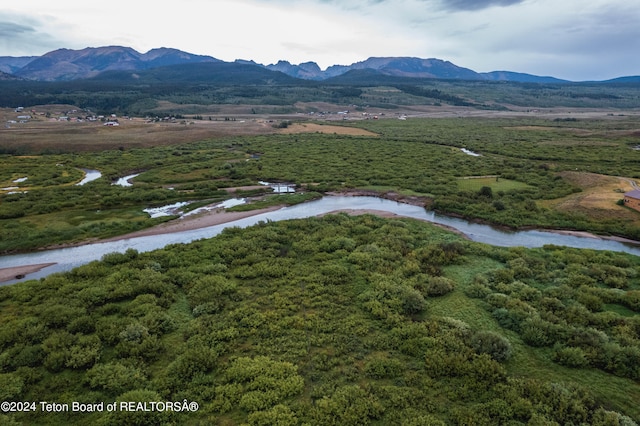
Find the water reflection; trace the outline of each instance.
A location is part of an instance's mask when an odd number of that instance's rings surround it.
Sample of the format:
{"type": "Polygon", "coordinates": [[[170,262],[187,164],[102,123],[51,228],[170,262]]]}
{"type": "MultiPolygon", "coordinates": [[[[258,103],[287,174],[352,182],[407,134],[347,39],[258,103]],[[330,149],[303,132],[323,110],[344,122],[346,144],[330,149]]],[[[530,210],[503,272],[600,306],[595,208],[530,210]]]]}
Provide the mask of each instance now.
{"type": "Polygon", "coordinates": [[[85,184],[98,179],[102,176],[101,172],[97,170],[87,169],[81,169],[85,174],[85,176],[81,181],[76,184],[76,186],[80,186],[85,185],[85,184]]]}
{"type": "Polygon", "coordinates": [[[272,183],[261,181],[258,182],[258,184],[266,186],[270,186],[273,190],[274,193],[295,193],[295,185],[293,184],[277,183],[272,183]]]}
{"type": "Polygon", "coordinates": [[[465,148],[461,148],[461,151],[466,154],[472,156],[479,157],[483,155],[474,152],[465,148]]]}
{"type": "Polygon", "coordinates": [[[113,185],[125,187],[130,187],[134,184],[130,181],[141,174],[137,173],[119,178],[113,185]]]}
{"type": "Polygon", "coordinates": [[[151,218],[155,218],[167,216],[180,215],[182,207],[183,207],[189,204],[189,202],[178,202],[173,204],[159,207],[147,208],[142,210],[147,213],[151,218]]]}

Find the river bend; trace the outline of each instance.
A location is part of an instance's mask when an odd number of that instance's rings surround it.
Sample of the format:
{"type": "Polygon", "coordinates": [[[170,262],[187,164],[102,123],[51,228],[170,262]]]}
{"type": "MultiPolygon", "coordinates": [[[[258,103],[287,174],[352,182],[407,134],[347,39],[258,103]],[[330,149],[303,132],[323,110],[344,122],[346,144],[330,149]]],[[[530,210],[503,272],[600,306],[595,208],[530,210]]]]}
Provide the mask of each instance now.
{"type": "Polygon", "coordinates": [[[606,239],[583,237],[536,230],[518,231],[512,232],[498,229],[488,225],[469,222],[465,220],[441,215],[427,211],[423,207],[410,205],[375,197],[327,196],[321,199],[260,214],[224,224],[180,232],[140,237],[59,249],[49,250],[23,254],[0,256],[0,268],[50,263],[56,263],[24,278],[5,282],[0,286],[25,280],[43,277],[55,272],[65,271],[101,258],[105,254],[112,252],[123,252],[130,248],[143,252],[161,248],[169,244],[180,243],[188,243],[199,239],[213,237],[227,227],[247,227],[262,221],[273,221],[306,218],[341,209],[372,209],[385,211],[408,217],[425,220],[454,228],[466,235],[471,240],[498,246],[506,246],[541,247],[548,244],[571,247],[625,252],[640,256],[640,246],[606,239]]]}

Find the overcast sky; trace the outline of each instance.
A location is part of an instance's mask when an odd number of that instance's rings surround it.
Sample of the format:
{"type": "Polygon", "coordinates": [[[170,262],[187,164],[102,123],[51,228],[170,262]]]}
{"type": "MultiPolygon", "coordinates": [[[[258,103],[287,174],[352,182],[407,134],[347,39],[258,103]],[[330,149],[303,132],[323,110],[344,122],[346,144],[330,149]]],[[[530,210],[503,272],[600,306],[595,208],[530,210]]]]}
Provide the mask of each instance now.
{"type": "Polygon", "coordinates": [[[336,64],[347,65],[375,56],[406,56],[443,59],[478,72],[504,70],[556,77],[575,81],[601,80],[630,75],[640,75],[640,0],[200,0],[182,0],[174,2],[152,2],[132,0],[80,1],[23,0],[7,2],[0,9],[0,56],[23,56],[40,55],[59,48],[77,49],[113,45],[132,47],[142,53],[156,47],[171,47],[197,54],[209,55],[222,60],[251,59],[266,65],[282,59],[295,64],[314,60],[323,68],[336,64]]]}

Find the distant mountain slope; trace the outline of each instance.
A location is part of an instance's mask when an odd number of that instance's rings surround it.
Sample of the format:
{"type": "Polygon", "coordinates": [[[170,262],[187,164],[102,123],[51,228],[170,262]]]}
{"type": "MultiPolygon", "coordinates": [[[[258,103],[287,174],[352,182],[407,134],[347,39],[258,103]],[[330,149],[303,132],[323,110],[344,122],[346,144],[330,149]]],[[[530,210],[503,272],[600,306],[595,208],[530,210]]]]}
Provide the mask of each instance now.
{"type": "Polygon", "coordinates": [[[0,81],[15,80],[19,80],[19,78],[11,74],[0,71],[0,81]]]}
{"type": "Polygon", "coordinates": [[[523,73],[519,73],[507,71],[492,71],[494,72],[482,73],[480,74],[484,79],[492,81],[507,81],[529,83],[559,83],[566,82],[568,81],[548,76],[539,76],[523,73]]]}
{"type": "Polygon", "coordinates": [[[9,74],[13,74],[15,73],[32,61],[38,58],[37,56],[17,57],[4,56],[0,58],[0,71],[9,74]]]}
{"type": "Polygon", "coordinates": [[[300,84],[301,80],[289,76],[283,73],[266,69],[262,66],[245,63],[230,63],[229,62],[207,62],[188,64],[181,64],[155,68],[145,70],[110,71],[104,72],[89,80],[96,82],[103,82],[149,84],[159,83],[188,84],[246,85],[291,84],[300,84]]]}
{"type": "Polygon", "coordinates": [[[350,69],[371,69],[379,71],[382,74],[403,77],[432,78],[457,79],[474,80],[479,78],[478,73],[469,69],[457,66],[450,62],[434,58],[424,59],[409,57],[374,57],[362,62],[356,63],[350,66],[350,69]]]}
{"type": "MultiPolygon", "coordinates": [[[[368,70],[375,71],[377,75],[385,75],[398,77],[452,79],[502,81],[548,83],[565,82],[567,81],[552,77],[505,71],[497,71],[486,73],[478,73],[467,68],[460,67],[448,61],[433,58],[427,59],[408,57],[373,57],[346,67],[339,65],[330,67],[325,71],[321,71],[317,64],[310,62],[298,65],[293,65],[285,61],[280,61],[276,64],[267,66],[267,68],[280,71],[295,77],[317,80],[322,80],[344,75],[355,70],[368,70]]],[[[356,74],[352,74],[348,79],[356,78],[356,74]]]]}
{"type": "MultiPolygon", "coordinates": [[[[143,54],[129,47],[115,46],[79,49],[59,49],[38,57],[0,57],[0,71],[29,80],[44,81],[67,81],[90,78],[107,71],[132,71],[136,72],[174,65],[184,65],[206,63],[222,63],[255,66],[272,71],[276,71],[297,79],[321,81],[337,77],[353,71],[369,70],[379,75],[408,78],[449,79],[479,81],[503,81],[527,83],[562,83],[568,81],[549,76],[538,76],[530,74],[507,71],[498,71],[479,73],[470,69],[458,66],[448,61],[434,58],[424,59],[413,57],[374,57],[348,65],[333,65],[323,70],[314,62],[306,62],[294,65],[284,60],[268,65],[257,64],[251,60],[238,60],[233,63],[219,60],[210,56],[197,55],[170,48],[153,49],[143,54]]],[[[640,77],[622,77],[604,82],[636,82],[640,77]]],[[[347,79],[354,79],[358,74],[351,74],[347,79]]],[[[182,69],[189,73],[186,67],[182,69]]]]}
{"type": "Polygon", "coordinates": [[[323,72],[315,62],[309,62],[298,65],[293,65],[286,61],[280,61],[276,64],[266,66],[266,68],[283,72],[293,77],[317,80],[322,80],[338,76],[354,70],[373,70],[382,75],[401,77],[424,78],[463,79],[473,80],[482,79],[481,75],[469,69],[457,66],[449,62],[434,58],[428,59],[423,59],[411,57],[373,57],[364,61],[358,62],[348,66],[336,65],[329,67],[323,72]]]}
{"type": "Polygon", "coordinates": [[[636,83],[640,82],[640,76],[628,76],[624,77],[621,77],[604,81],[604,82],[609,83],[636,83]]]}
{"type": "MultiPolygon", "coordinates": [[[[400,77],[383,74],[379,71],[371,69],[358,69],[354,70],[350,70],[342,74],[322,80],[327,84],[346,85],[390,85],[406,83],[415,80],[404,77],[400,77]]],[[[414,79],[417,80],[424,80],[422,79],[414,79]]]]}
{"type": "Polygon", "coordinates": [[[132,48],[117,46],[107,46],[109,47],[89,48],[80,50],[62,49],[53,51],[31,61],[14,74],[26,79],[44,81],[65,81],[91,77],[105,71],[118,70],[140,70],[169,65],[188,63],[215,62],[220,61],[208,56],[194,55],[174,49],[154,49],[143,55],[132,48]]]}
{"type": "Polygon", "coordinates": [[[297,65],[293,65],[287,61],[280,60],[277,64],[268,65],[264,68],[274,71],[278,71],[293,77],[298,78],[312,80],[321,80],[325,78],[323,72],[316,62],[308,62],[297,65]]]}

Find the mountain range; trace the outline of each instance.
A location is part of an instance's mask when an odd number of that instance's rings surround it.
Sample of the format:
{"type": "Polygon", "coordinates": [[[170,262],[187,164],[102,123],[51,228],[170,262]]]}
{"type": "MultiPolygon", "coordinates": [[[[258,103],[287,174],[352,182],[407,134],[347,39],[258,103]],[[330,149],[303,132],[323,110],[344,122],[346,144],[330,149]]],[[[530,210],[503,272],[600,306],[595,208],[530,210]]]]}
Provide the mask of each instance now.
{"type": "MultiPolygon", "coordinates": [[[[460,67],[448,61],[433,58],[425,59],[410,57],[375,57],[348,65],[333,65],[323,71],[315,62],[307,62],[295,65],[283,60],[275,64],[263,65],[247,60],[238,60],[234,62],[225,62],[210,56],[192,54],[175,49],[167,48],[153,49],[143,54],[129,47],[113,46],[80,49],[79,50],[63,49],[54,50],[41,56],[29,57],[0,57],[0,80],[17,79],[37,81],[66,81],[93,78],[107,71],[127,71],[129,76],[135,77],[136,73],[163,67],[178,66],[184,71],[186,66],[205,63],[214,64],[229,64],[222,68],[228,69],[237,66],[239,71],[250,72],[254,66],[274,72],[274,76],[281,73],[299,79],[320,81],[344,75],[351,71],[366,70],[382,76],[491,81],[507,81],[541,83],[567,82],[558,78],[505,71],[497,71],[486,73],[479,73],[467,68],[460,67]]],[[[611,81],[640,81],[640,77],[622,77],[611,81]]],[[[208,68],[199,68],[204,71],[208,68]]]]}

